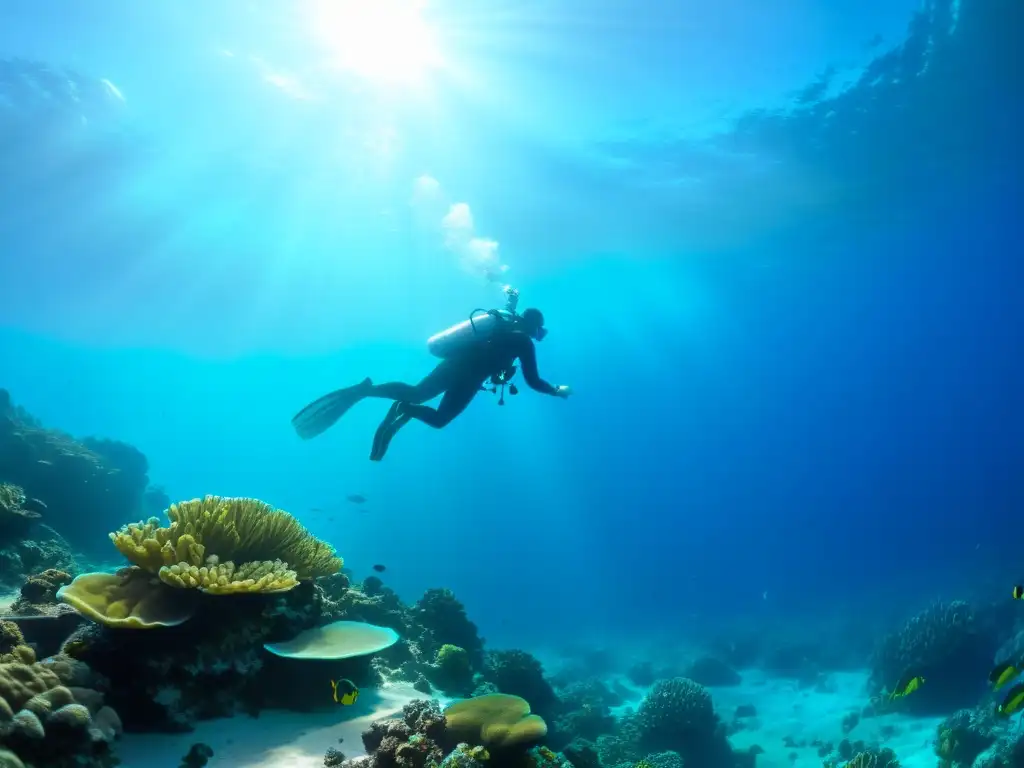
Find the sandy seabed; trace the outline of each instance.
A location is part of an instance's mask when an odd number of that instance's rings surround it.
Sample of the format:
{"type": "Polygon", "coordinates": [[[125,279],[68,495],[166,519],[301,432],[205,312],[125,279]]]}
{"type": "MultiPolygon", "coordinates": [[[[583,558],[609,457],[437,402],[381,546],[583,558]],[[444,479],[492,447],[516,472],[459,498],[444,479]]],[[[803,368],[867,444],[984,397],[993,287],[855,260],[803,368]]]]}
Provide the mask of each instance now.
{"type": "Polygon", "coordinates": [[[743,683],[735,687],[710,689],[716,709],[724,721],[731,721],[736,707],[742,704],[753,704],[758,715],[748,722],[749,727],[732,735],[730,741],[734,748],[743,749],[756,744],[766,751],[757,758],[757,768],[822,768],[822,757],[811,743],[816,740],[836,745],[845,738],[888,747],[896,753],[902,768],[934,768],[936,761],[933,744],[941,718],[922,718],[891,714],[863,719],[846,735],[842,730],[843,717],[861,712],[867,702],[866,692],[868,671],[831,673],[829,691],[800,688],[794,680],[767,677],[757,670],[742,671],[743,683]],[[802,747],[788,747],[784,741],[788,738],[797,743],[807,743],[802,747]]]}
{"type": "Polygon", "coordinates": [[[243,716],[200,722],[192,733],[165,735],[161,734],[125,735],[116,747],[124,768],[177,768],[193,743],[200,742],[208,745],[215,751],[208,768],[322,768],[325,752],[333,746],[350,758],[365,754],[360,735],[373,721],[395,715],[409,702],[424,695],[410,687],[395,685],[376,690],[363,690],[355,706],[311,714],[280,711],[264,712],[257,718],[243,716]]]}
{"type": "MultiPolygon", "coordinates": [[[[933,743],[940,718],[915,718],[894,714],[862,720],[847,736],[842,733],[843,717],[864,707],[867,672],[832,674],[829,692],[801,688],[792,680],[767,677],[757,670],[744,670],[740,686],[710,689],[718,713],[728,723],[738,705],[753,705],[758,712],[745,729],[730,736],[731,745],[740,750],[756,744],[766,751],[757,758],[757,768],[821,768],[822,760],[812,742],[816,740],[837,744],[845,737],[888,746],[895,751],[903,768],[935,768],[933,743]],[[808,746],[787,747],[786,738],[808,746]]],[[[424,695],[407,686],[390,686],[376,691],[366,690],[355,707],[314,714],[268,712],[255,719],[244,717],[202,722],[193,733],[170,735],[126,735],[118,747],[125,768],[178,768],[181,758],[195,741],[206,743],[215,750],[209,768],[321,768],[325,751],[334,746],[350,758],[364,754],[360,734],[372,721],[397,714],[405,704],[424,695]]],[[[618,709],[637,706],[644,692],[637,690],[635,699],[618,709]]]]}

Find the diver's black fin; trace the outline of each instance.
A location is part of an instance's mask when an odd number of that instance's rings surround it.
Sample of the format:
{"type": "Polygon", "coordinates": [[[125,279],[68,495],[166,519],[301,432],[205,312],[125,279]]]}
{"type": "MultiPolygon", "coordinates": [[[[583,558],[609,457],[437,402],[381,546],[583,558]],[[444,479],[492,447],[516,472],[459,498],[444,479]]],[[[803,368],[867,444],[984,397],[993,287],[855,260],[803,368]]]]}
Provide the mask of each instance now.
{"type": "Polygon", "coordinates": [[[395,401],[375,433],[373,445],[370,456],[370,461],[382,461],[391,441],[400,428],[407,424],[410,418],[402,412],[402,402],[395,401]]]}
{"type": "Polygon", "coordinates": [[[319,435],[335,424],[350,408],[365,397],[373,385],[370,378],[366,378],[360,384],[332,392],[309,404],[292,418],[292,425],[299,437],[305,441],[319,435]]]}

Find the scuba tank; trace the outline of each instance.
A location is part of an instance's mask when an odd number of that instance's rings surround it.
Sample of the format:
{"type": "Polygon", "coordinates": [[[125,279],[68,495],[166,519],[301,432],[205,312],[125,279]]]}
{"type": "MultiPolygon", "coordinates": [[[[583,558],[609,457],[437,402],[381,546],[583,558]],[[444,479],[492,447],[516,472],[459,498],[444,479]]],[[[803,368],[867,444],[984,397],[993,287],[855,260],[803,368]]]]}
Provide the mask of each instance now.
{"type": "Polygon", "coordinates": [[[445,359],[457,354],[470,345],[491,338],[496,332],[505,328],[509,328],[517,322],[519,317],[516,312],[520,292],[510,286],[506,286],[504,290],[506,297],[505,309],[484,310],[479,308],[472,311],[468,319],[450,327],[430,337],[427,341],[428,351],[434,356],[445,359]]]}
{"type": "MultiPolygon", "coordinates": [[[[473,309],[468,319],[430,337],[427,342],[428,351],[435,356],[445,359],[457,354],[473,344],[488,340],[501,330],[512,327],[520,318],[516,311],[519,298],[519,291],[508,285],[503,288],[506,300],[504,309],[485,310],[481,309],[473,309]]],[[[504,405],[504,393],[507,386],[510,395],[516,395],[519,389],[510,381],[518,369],[513,365],[490,377],[490,386],[482,386],[481,390],[499,393],[498,405],[504,405]]]]}

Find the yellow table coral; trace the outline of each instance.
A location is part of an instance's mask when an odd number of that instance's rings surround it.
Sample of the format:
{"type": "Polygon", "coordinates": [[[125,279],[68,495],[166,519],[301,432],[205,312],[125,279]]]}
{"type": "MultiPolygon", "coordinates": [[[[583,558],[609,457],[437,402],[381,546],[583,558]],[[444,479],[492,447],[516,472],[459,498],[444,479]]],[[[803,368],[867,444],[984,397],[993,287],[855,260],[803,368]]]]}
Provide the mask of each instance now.
{"type": "Polygon", "coordinates": [[[138,568],[128,568],[116,573],[99,572],[82,574],[57,591],[57,598],[70,605],[81,614],[99,623],[116,628],[145,629],[179,625],[190,619],[195,611],[195,601],[188,596],[161,584],[150,574],[138,568]]]}
{"type": "Polygon", "coordinates": [[[247,592],[263,593],[284,591],[297,585],[299,581],[338,573],[343,563],[331,546],[310,534],[293,516],[255,499],[209,496],[172,505],[168,511],[170,526],[162,527],[158,519],[127,525],[109,537],[126,558],[145,570],[158,575],[166,583],[179,588],[193,588],[216,594],[247,592]]]}

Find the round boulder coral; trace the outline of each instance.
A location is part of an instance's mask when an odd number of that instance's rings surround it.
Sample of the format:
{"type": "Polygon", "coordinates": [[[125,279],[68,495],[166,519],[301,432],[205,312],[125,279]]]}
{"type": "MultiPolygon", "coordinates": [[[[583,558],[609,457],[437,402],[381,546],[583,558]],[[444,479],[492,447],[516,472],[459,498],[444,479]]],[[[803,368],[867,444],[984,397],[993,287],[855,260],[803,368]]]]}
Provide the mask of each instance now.
{"type": "Polygon", "coordinates": [[[713,708],[711,697],[703,687],[686,678],[673,678],[656,682],[637,710],[635,722],[641,754],[662,751],[678,752],[686,765],[692,768],[713,768],[717,766],[734,764],[735,758],[713,708]]]}
{"type": "Polygon", "coordinates": [[[433,683],[444,692],[450,695],[464,695],[470,692],[473,686],[473,675],[472,665],[468,652],[463,648],[449,644],[444,644],[437,652],[430,676],[433,683]]]}
{"type": "Polygon", "coordinates": [[[656,682],[644,699],[637,712],[637,722],[641,739],[650,751],[673,750],[679,751],[695,738],[703,738],[714,731],[717,723],[710,694],[701,686],[689,679],[680,677],[656,682]]]}
{"type": "Polygon", "coordinates": [[[965,601],[954,601],[946,603],[936,603],[913,617],[899,630],[887,636],[874,654],[870,682],[873,694],[892,690],[899,679],[908,674],[925,677],[926,683],[912,695],[902,698],[898,704],[907,711],[916,714],[946,713],[961,707],[973,705],[985,687],[985,681],[998,645],[996,639],[981,631],[974,610],[965,601]]]}
{"type": "Polygon", "coordinates": [[[971,766],[980,755],[996,743],[1000,735],[1000,727],[992,709],[986,708],[975,710],[961,709],[940,723],[937,729],[935,752],[941,763],[947,765],[971,766]]]}
{"type": "Polygon", "coordinates": [[[79,728],[83,729],[91,726],[91,714],[88,708],[81,704],[75,703],[71,703],[60,707],[51,714],[48,722],[60,726],[64,726],[70,728],[79,728]]]}

